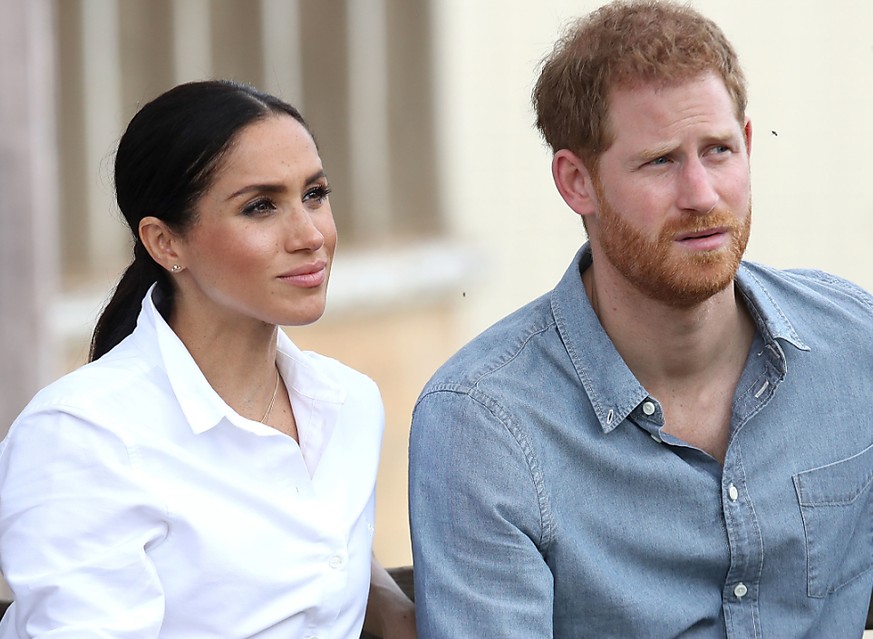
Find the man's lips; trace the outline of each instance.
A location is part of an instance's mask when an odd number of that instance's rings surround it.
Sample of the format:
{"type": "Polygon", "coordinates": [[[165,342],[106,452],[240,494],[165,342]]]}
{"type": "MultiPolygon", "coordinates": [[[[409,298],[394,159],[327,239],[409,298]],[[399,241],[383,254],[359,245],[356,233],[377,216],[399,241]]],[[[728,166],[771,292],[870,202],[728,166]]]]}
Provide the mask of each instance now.
{"type": "Polygon", "coordinates": [[[681,247],[694,252],[703,252],[720,250],[727,246],[729,240],[731,229],[728,227],[717,227],[699,231],[685,232],[676,236],[676,241],[681,247]]]}
{"type": "Polygon", "coordinates": [[[730,229],[726,227],[716,227],[718,228],[705,229],[705,230],[681,233],[676,237],[676,241],[696,240],[718,236],[728,233],[730,229]]]}

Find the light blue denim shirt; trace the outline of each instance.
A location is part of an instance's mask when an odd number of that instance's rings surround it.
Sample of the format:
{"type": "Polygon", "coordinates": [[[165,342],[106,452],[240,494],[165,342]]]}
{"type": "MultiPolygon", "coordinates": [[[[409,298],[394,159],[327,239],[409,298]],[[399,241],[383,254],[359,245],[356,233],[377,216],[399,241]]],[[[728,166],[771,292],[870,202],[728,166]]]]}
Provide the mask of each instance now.
{"type": "Polygon", "coordinates": [[[759,329],[734,396],[729,445],[723,467],[707,454],[663,432],[662,408],[628,369],[593,313],[579,276],[591,260],[587,246],[581,250],[556,288],[490,328],[449,360],[428,383],[415,407],[410,446],[410,501],[418,621],[421,639],[475,637],[638,639],[675,637],[860,638],[873,583],[873,409],[873,297],[844,280],[816,271],[781,271],[750,263],[743,263],[735,281],[759,329]]]}

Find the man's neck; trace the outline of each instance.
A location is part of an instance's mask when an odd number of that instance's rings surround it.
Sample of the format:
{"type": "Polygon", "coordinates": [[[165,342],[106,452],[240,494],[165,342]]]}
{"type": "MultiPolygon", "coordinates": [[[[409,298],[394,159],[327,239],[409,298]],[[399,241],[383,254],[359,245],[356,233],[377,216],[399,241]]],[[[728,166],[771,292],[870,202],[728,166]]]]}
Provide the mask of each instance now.
{"type": "Polygon", "coordinates": [[[643,295],[630,284],[618,278],[602,277],[592,264],[583,274],[585,289],[593,308],[605,330],[628,366],[645,386],[647,381],[658,386],[685,382],[707,376],[707,372],[720,366],[724,360],[730,359],[730,351],[739,350],[744,360],[754,332],[754,325],[742,301],[738,299],[733,284],[699,304],[684,308],[672,306],[643,295]]]}
{"type": "Polygon", "coordinates": [[[661,402],[665,419],[665,430],[706,451],[722,462],[727,447],[733,396],[755,333],[754,323],[745,306],[738,298],[733,284],[699,304],[688,308],[677,308],[643,295],[623,279],[605,277],[592,266],[583,273],[583,282],[591,303],[605,330],[629,368],[651,396],[661,402]]]}

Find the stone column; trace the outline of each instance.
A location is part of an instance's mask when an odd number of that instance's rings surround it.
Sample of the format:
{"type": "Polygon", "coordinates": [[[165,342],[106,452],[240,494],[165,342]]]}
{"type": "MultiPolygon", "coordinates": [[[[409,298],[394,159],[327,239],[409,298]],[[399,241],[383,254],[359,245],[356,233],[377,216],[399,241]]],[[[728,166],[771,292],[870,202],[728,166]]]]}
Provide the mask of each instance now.
{"type": "Polygon", "coordinates": [[[52,29],[52,3],[48,0],[3,0],[3,18],[0,23],[0,132],[0,226],[0,370],[0,435],[4,435],[11,421],[29,399],[57,370],[56,353],[49,327],[49,306],[57,292],[58,252],[57,170],[55,124],[54,43],[52,29]]]}
{"type": "MultiPolygon", "coordinates": [[[[2,18],[0,22],[0,136],[0,354],[0,436],[4,435],[12,421],[39,387],[45,384],[56,370],[56,350],[49,327],[49,305],[57,292],[58,252],[57,224],[58,220],[55,115],[54,41],[51,0],[1,0],[2,18]]],[[[10,594],[0,579],[0,598],[10,594]]]]}

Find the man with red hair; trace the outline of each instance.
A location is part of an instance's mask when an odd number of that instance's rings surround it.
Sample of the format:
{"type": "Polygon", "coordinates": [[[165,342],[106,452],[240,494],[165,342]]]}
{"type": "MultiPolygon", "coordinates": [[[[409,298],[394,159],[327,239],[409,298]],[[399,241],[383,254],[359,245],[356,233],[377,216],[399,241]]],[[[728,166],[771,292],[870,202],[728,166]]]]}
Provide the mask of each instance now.
{"type": "Polygon", "coordinates": [[[552,174],[563,200],[583,220],[589,237],[554,290],[499,322],[457,353],[428,383],[415,407],[410,448],[410,502],[420,636],[431,637],[858,637],[862,631],[873,582],[873,423],[867,404],[873,393],[873,297],[852,284],[815,270],[782,271],[742,261],[751,223],[750,166],[752,127],[746,112],[746,82],[732,47],[716,24],[684,5],[644,0],[612,2],[574,24],[544,63],[533,95],[538,127],[553,151],[552,174]]]}

